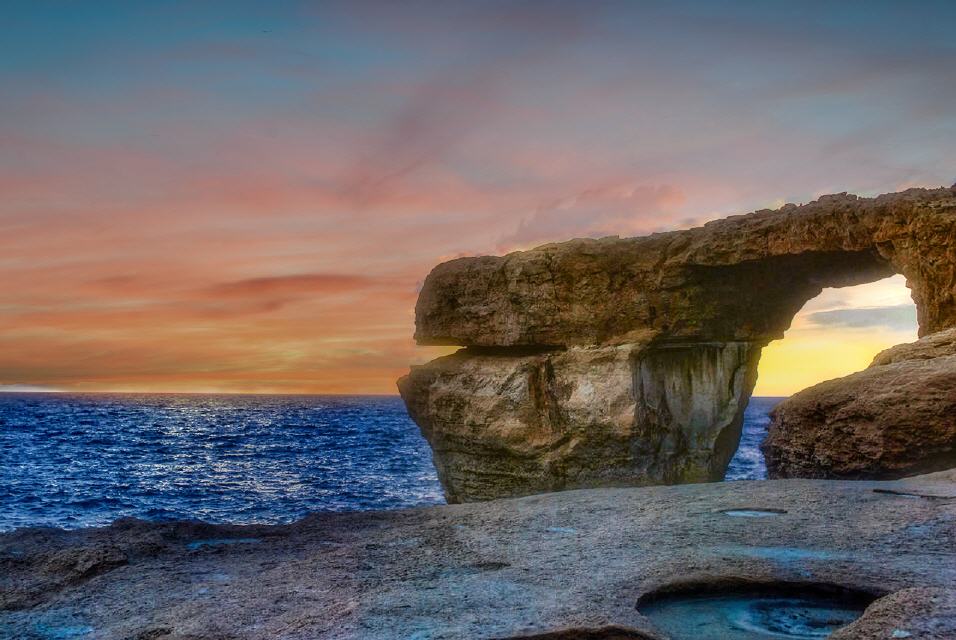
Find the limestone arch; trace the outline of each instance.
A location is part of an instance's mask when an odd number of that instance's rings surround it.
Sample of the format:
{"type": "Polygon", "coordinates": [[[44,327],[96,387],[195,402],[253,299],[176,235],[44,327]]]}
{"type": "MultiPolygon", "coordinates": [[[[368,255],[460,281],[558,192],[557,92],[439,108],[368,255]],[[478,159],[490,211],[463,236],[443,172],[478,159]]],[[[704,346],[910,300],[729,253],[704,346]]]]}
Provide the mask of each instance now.
{"type": "Polygon", "coordinates": [[[917,309],[920,336],[956,326],[956,189],[915,189],[868,199],[839,193],[802,206],[792,205],[719,220],[697,228],[636,238],[579,239],[497,257],[464,258],[437,265],[426,279],[416,306],[416,340],[423,345],[458,345],[460,352],[413,369],[398,384],[406,405],[432,446],[439,475],[450,501],[466,501],[579,487],[720,480],[737,445],[743,412],[752,391],[761,348],[782,336],[797,312],[825,288],[864,284],[898,273],[905,276],[917,309]]]}

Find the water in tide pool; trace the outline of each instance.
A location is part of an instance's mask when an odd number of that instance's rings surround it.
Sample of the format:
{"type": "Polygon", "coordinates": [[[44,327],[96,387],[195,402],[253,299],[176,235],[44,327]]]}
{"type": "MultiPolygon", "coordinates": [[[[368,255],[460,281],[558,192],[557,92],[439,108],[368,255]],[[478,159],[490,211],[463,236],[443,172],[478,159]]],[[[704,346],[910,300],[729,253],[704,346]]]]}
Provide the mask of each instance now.
{"type": "Polygon", "coordinates": [[[862,602],[806,596],[786,597],[767,595],[730,594],[719,596],[674,598],[642,607],[641,612],[652,620],[657,627],[676,640],[769,640],[773,639],[820,640],[829,636],[838,628],[848,624],[859,618],[865,607],[862,602]]]}
{"type": "MultiPolygon", "coordinates": [[[[83,527],[105,525],[124,515],[153,520],[200,519],[211,522],[256,523],[291,522],[313,511],[388,509],[443,503],[429,448],[397,397],[83,394],[0,394],[0,531],[29,526],[83,527]]],[[[766,472],[757,446],[766,432],[766,413],[779,399],[754,398],[747,410],[743,442],[728,472],[728,479],[763,478],[766,472]]]]}

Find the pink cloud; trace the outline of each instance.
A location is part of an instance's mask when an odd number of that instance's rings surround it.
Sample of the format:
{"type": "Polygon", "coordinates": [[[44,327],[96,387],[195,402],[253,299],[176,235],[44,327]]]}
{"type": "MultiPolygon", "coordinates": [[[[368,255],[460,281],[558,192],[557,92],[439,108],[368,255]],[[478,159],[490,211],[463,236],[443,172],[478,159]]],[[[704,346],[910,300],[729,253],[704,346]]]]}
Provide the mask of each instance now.
{"type": "Polygon", "coordinates": [[[620,183],[587,189],[573,196],[548,202],[540,206],[529,216],[522,220],[516,231],[502,240],[502,247],[523,247],[576,237],[631,236],[669,227],[686,200],[685,194],[678,188],[668,185],[653,186],[620,183]]]}

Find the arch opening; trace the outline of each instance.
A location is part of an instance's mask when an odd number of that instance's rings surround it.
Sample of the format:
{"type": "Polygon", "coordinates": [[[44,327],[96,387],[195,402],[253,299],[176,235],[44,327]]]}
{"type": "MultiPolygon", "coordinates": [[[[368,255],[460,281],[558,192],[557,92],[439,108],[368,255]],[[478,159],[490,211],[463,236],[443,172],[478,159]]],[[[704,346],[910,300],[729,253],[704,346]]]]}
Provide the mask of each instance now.
{"type": "Polygon", "coordinates": [[[783,399],[823,381],[843,377],[865,369],[878,353],[894,345],[915,341],[918,337],[917,310],[903,276],[898,274],[870,282],[852,286],[827,288],[806,303],[795,316],[784,336],[763,348],[758,365],[757,382],[745,411],[741,440],[725,476],[727,480],[766,478],[766,468],[759,447],[767,432],[770,411],[783,399]]]}

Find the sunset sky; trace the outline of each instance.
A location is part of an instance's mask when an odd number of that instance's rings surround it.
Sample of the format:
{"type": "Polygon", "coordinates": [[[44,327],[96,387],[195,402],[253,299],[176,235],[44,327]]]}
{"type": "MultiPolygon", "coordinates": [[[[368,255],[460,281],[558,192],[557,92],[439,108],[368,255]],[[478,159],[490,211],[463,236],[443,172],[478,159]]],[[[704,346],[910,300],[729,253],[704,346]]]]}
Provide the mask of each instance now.
{"type": "MultiPolygon", "coordinates": [[[[417,290],[432,265],[451,257],[508,251],[575,236],[634,235],[693,226],[711,219],[845,190],[862,195],[956,183],[956,2],[802,2],[598,3],[530,2],[86,2],[4,1],[0,59],[0,389],[362,393],[395,393],[394,381],[409,365],[445,351],[415,347],[411,339],[417,290]]],[[[863,368],[880,348],[916,338],[915,314],[901,277],[855,289],[828,291],[800,313],[786,339],[771,345],[761,366],[757,394],[783,396],[814,382],[863,368]]]]}

